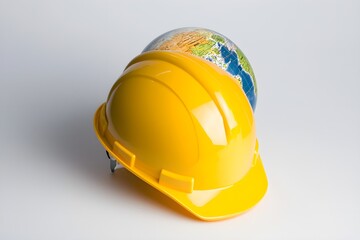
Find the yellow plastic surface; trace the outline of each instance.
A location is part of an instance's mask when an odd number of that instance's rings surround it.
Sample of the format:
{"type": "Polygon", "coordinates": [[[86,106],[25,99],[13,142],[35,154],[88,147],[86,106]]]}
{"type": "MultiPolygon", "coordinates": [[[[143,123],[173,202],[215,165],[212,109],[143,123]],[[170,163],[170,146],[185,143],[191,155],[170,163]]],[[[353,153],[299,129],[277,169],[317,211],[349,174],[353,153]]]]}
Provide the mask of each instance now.
{"type": "Polygon", "coordinates": [[[258,151],[253,114],[251,107],[240,85],[227,73],[214,65],[194,56],[177,52],[154,51],[141,54],[130,62],[123,74],[111,89],[106,103],[100,106],[95,115],[94,124],[97,136],[103,145],[116,160],[141,179],[170,197],[202,220],[219,220],[239,214],[254,206],[265,194],[267,187],[267,180],[258,151]]]}

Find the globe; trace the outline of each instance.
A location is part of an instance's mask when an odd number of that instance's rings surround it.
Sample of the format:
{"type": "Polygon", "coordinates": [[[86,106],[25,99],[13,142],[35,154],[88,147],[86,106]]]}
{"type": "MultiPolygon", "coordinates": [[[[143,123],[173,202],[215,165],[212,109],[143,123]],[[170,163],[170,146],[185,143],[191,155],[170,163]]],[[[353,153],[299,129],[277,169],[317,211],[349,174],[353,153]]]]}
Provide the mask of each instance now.
{"type": "Polygon", "coordinates": [[[222,69],[228,72],[232,76],[239,81],[241,87],[246,95],[251,106],[254,112],[256,106],[257,98],[257,88],[256,81],[253,70],[248,60],[242,51],[228,38],[214,31],[202,28],[180,28],[164,33],[152,41],[143,51],[144,52],[155,50],[162,50],[179,51],[191,54],[200,57],[205,60],[215,64],[222,69]]]}

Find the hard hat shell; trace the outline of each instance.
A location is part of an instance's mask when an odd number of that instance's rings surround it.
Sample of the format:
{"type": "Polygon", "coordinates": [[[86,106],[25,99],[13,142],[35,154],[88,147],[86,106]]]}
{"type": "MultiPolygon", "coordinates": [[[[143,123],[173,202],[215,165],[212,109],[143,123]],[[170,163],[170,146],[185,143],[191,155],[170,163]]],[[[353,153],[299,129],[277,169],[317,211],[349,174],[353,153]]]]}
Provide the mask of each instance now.
{"type": "Polygon", "coordinates": [[[102,104],[95,114],[94,125],[97,136],[102,144],[117,161],[141,179],[176,201],[196,216],[204,220],[219,220],[239,214],[254,206],[265,194],[267,187],[267,180],[260,157],[255,132],[255,124],[252,109],[240,85],[227,73],[213,64],[202,59],[185,53],[164,51],[152,51],[140,55],[130,62],[122,75],[111,89],[106,103],[102,104]]]}

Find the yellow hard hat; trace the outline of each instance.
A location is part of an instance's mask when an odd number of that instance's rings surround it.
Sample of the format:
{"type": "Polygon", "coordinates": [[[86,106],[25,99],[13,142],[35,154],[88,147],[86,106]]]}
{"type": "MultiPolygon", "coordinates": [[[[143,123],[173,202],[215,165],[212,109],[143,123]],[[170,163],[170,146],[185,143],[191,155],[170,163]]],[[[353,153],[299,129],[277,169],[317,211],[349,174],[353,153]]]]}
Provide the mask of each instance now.
{"type": "Polygon", "coordinates": [[[106,103],[101,105],[95,115],[94,124],[97,137],[108,152],[115,160],[141,179],[168,196],[199,218],[205,220],[220,220],[239,214],[253,207],[265,194],[267,187],[267,180],[259,154],[252,108],[244,92],[238,82],[225,71],[200,58],[186,53],[166,51],[151,51],[140,55],[130,62],[122,75],[111,89],[106,103]]]}

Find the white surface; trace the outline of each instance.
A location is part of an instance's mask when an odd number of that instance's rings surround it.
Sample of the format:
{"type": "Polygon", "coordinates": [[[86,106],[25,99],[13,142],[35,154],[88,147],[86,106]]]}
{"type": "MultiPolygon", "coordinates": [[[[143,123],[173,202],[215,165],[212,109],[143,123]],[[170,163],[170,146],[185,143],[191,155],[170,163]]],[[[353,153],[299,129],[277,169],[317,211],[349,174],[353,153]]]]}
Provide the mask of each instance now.
{"type": "Polygon", "coordinates": [[[360,5],[358,1],[179,1],[39,1],[8,1],[0,1],[0,147],[0,239],[263,239],[360,239],[360,123],[360,5]],[[226,221],[208,223],[197,221],[175,204],[122,169],[112,176],[103,149],[96,139],[92,127],[92,117],[97,107],[106,99],[109,89],[121,73],[127,62],[137,55],[154,38],[165,31],[184,26],[201,26],[220,32],[238,44],[250,60],[258,80],[259,96],[256,112],[260,150],[269,180],[269,189],[264,199],[248,213],[226,221]]]}

